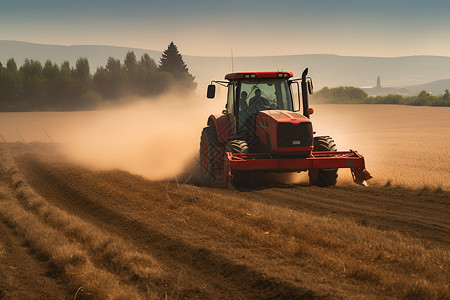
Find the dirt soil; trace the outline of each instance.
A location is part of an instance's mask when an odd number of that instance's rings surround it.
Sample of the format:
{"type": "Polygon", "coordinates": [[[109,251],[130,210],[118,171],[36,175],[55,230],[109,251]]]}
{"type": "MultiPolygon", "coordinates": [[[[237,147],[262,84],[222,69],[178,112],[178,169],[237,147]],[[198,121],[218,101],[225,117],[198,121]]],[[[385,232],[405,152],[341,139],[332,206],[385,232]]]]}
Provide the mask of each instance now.
{"type": "MultiPolygon", "coordinates": [[[[394,232],[414,244],[422,244],[424,249],[450,249],[450,193],[442,190],[416,190],[387,187],[340,186],[328,188],[321,188],[304,185],[287,185],[263,186],[253,190],[218,189],[165,181],[154,181],[119,170],[94,170],[69,162],[57,150],[57,146],[49,144],[4,144],[0,145],[0,157],[10,156],[13,166],[4,166],[0,178],[1,186],[0,203],[11,203],[42,223],[79,250],[99,273],[117,282],[117,287],[130,292],[121,293],[134,299],[133,292],[143,298],[205,299],[210,298],[237,299],[388,298],[402,298],[416,295],[407,292],[385,289],[380,278],[374,280],[361,276],[352,275],[331,265],[330,261],[314,259],[314,249],[332,247],[327,244],[309,244],[307,234],[302,242],[293,241],[295,235],[282,230],[281,215],[288,222],[299,214],[324,220],[345,219],[358,230],[370,229],[377,233],[394,232]],[[107,257],[90,238],[79,238],[86,233],[97,239],[106,238],[118,249],[135,249],[121,258],[107,257]],[[140,262],[152,259],[149,275],[144,276],[130,271],[137,262],[127,263],[133,255],[139,255],[140,262]],[[52,221],[52,210],[64,214],[68,226],[52,221]],[[28,195],[35,195],[42,203],[34,206],[26,201],[28,195]],[[82,228],[74,235],[69,228],[82,228]],[[22,176],[19,182],[13,181],[16,175],[22,176]],[[292,243],[296,250],[287,250],[292,243]],[[48,212],[41,212],[44,205],[48,212]],[[27,191],[20,191],[26,185],[27,191]]],[[[77,263],[62,264],[52,252],[50,242],[44,247],[32,236],[27,236],[28,227],[5,210],[0,216],[0,299],[85,298],[112,298],[121,294],[114,291],[96,292],[96,287],[89,288],[77,263]]],[[[348,249],[345,244],[339,244],[332,252],[337,258],[348,249]]],[[[448,286],[439,292],[429,295],[432,299],[448,295],[448,286]]],[[[385,261],[384,269],[390,269],[395,260],[385,261]]]]}

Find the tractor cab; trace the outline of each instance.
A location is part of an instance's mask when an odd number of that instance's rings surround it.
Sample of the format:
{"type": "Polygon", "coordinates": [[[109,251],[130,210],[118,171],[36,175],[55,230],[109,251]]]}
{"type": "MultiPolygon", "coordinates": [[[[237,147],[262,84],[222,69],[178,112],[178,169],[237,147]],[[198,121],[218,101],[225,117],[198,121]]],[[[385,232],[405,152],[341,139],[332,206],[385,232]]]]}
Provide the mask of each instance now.
{"type": "MultiPolygon", "coordinates": [[[[299,85],[300,79],[291,79],[294,73],[290,72],[242,72],[229,74],[225,76],[226,81],[212,81],[228,88],[226,109],[222,112],[233,116],[235,120],[237,135],[243,137],[250,137],[255,136],[257,116],[259,111],[276,110],[294,112],[300,112],[301,97],[299,85]]],[[[211,84],[208,88],[208,98],[214,98],[215,86],[211,84]]],[[[309,85],[308,91],[312,92],[312,83],[310,78],[303,78],[309,85]]],[[[309,118],[308,104],[306,102],[306,111],[303,115],[309,118]]],[[[307,101],[307,95],[302,98],[307,101]]]]}

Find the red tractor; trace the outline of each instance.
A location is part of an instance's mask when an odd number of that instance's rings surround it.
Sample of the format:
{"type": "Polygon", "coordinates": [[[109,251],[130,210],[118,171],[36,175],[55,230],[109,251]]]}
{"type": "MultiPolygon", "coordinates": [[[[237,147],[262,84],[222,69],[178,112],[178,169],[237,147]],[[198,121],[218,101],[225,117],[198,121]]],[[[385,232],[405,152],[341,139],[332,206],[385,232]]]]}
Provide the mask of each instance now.
{"type": "Polygon", "coordinates": [[[308,95],[312,93],[313,86],[311,78],[306,76],[309,69],[305,69],[301,78],[293,79],[293,73],[284,71],[268,72],[247,72],[227,74],[224,81],[212,81],[208,87],[207,98],[215,98],[215,83],[228,88],[226,109],[219,115],[212,115],[208,118],[207,125],[202,132],[200,146],[200,166],[203,177],[209,185],[226,187],[230,181],[236,188],[249,185],[252,174],[257,171],[268,172],[297,172],[308,171],[310,184],[323,187],[336,185],[338,168],[350,168],[355,182],[366,185],[366,180],[372,178],[365,168],[364,158],[355,151],[337,151],[334,140],[328,136],[314,136],[310,115],[314,111],[309,107],[308,95]]]}

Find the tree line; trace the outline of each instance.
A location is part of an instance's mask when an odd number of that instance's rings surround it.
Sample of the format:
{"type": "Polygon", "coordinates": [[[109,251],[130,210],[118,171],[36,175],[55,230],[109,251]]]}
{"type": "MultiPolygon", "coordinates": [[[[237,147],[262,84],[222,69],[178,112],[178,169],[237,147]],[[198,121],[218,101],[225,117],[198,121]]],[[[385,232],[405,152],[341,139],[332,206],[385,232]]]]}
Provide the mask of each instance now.
{"type": "Polygon", "coordinates": [[[106,102],[114,103],[130,96],[139,96],[146,97],[160,95],[172,89],[195,90],[196,84],[175,44],[171,42],[160,60],[159,65],[147,54],[142,55],[139,61],[133,51],[128,52],[125,57],[123,63],[118,59],[111,57],[107,59],[106,66],[98,68],[92,76],[87,58],[79,58],[73,68],[67,60],[60,65],[47,60],[43,66],[39,61],[27,58],[19,68],[13,57],[9,59],[4,67],[0,61],[0,111],[52,111],[89,110],[97,108],[106,102]]]}
{"type": "Polygon", "coordinates": [[[398,94],[391,94],[383,96],[370,96],[362,89],[355,87],[341,87],[331,88],[325,87],[314,94],[311,100],[317,103],[342,104],[395,104],[402,105],[425,106],[443,106],[450,107],[450,94],[449,89],[445,90],[444,94],[440,95],[433,95],[423,89],[417,96],[405,96],[398,94]]]}

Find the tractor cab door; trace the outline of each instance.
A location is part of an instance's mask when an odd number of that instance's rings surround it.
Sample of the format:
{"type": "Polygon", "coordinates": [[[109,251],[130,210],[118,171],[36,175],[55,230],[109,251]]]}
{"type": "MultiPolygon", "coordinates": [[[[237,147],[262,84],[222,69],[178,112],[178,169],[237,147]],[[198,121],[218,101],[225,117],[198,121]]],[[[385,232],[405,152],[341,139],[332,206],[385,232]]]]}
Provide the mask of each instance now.
{"type": "Polygon", "coordinates": [[[236,84],[232,82],[230,82],[228,86],[227,102],[226,107],[227,113],[232,115],[235,116],[235,107],[236,89],[236,84]]]}
{"type": "Polygon", "coordinates": [[[224,111],[223,112],[226,116],[228,119],[229,124],[231,133],[231,137],[234,138],[236,135],[236,110],[237,106],[235,105],[236,93],[236,87],[237,87],[236,83],[232,82],[230,82],[228,86],[227,99],[227,103],[224,111]]]}

